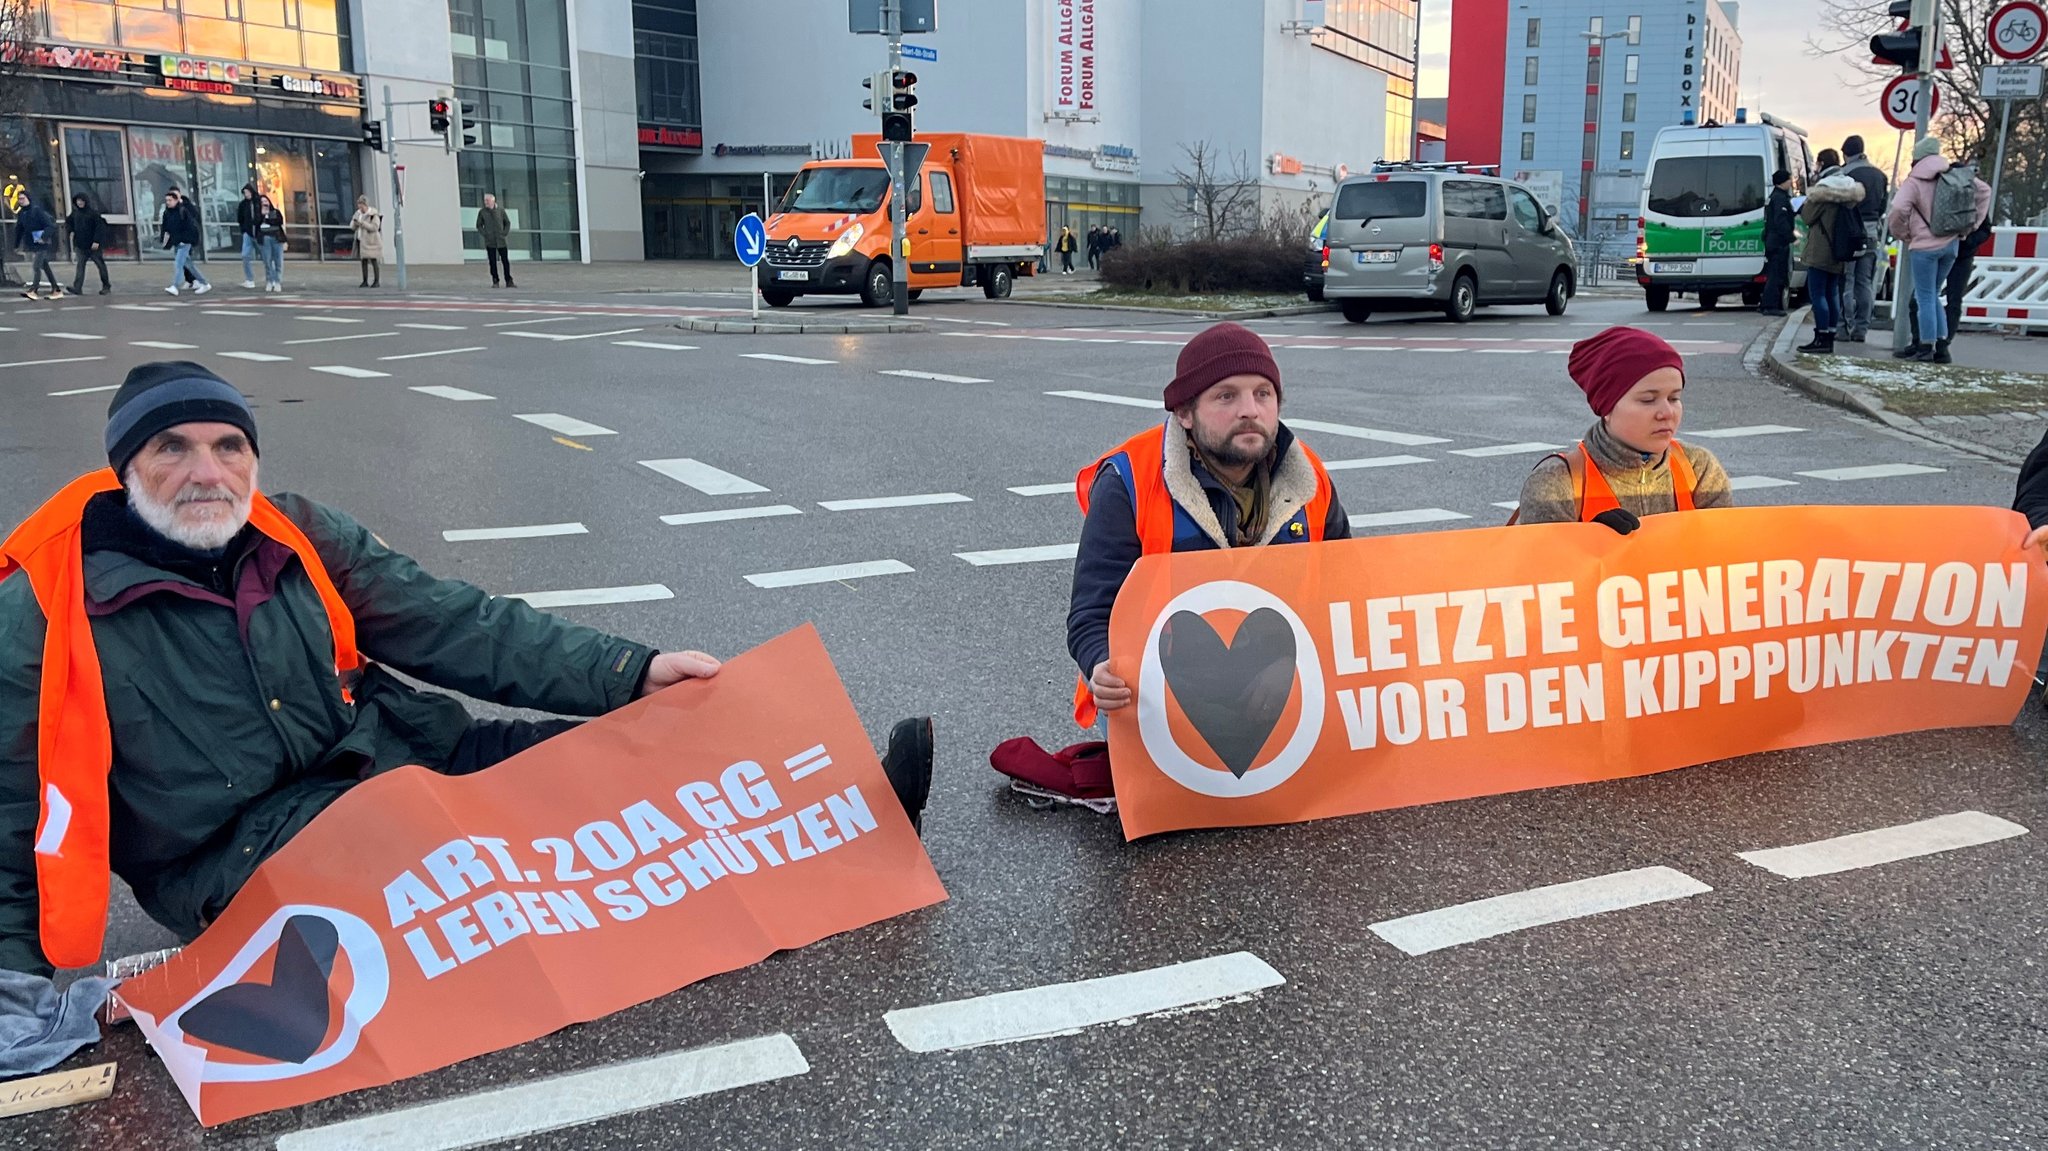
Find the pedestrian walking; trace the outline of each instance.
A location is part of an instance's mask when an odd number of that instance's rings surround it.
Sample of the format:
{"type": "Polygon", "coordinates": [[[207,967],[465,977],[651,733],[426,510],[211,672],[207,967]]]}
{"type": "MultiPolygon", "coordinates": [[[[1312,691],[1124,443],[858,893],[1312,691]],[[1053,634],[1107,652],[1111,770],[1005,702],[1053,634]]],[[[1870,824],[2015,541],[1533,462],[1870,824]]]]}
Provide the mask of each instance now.
{"type": "Polygon", "coordinates": [[[1858,217],[1865,231],[1865,248],[1852,265],[1844,269],[1844,279],[1842,337],[1847,342],[1865,343],[1873,312],[1879,256],[1882,246],[1884,219],[1888,205],[1889,185],[1885,173],[1868,159],[1864,139],[1859,134],[1845,138],[1843,146],[1843,173],[1856,180],[1864,190],[1864,199],[1858,206],[1858,217]]]}
{"type": "Polygon", "coordinates": [[[1598,419],[1576,448],[1540,460],[1524,483],[1513,523],[1599,522],[1625,535],[1635,530],[1644,515],[1733,506],[1731,488],[1724,468],[1709,450],[1682,444],[1676,437],[1682,421],[1685,374],[1682,356],[1660,336],[1637,328],[1617,326],[1573,345],[1567,369],[1598,419]]]}
{"type": "Polygon", "coordinates": [[[1120,229],[1112,228],[1109,231],[1109,241],[1106,250],[1113,251],[1120,248],[1123,244],[1120,229]]]}
{"type": "Polygon", "coordinates": [[[22,297],[31,299],[44,298],[39,293],[40,284],[46,272],[49,280],[49,298],[61,297],[62,291],[51,263],[51,255],[56,243],[57,227],[55,218],[28,194],[23,192],[16,211],[16,246],[29,256],[31,264],[31,276],[22,297]]]}
{"type": "MultiPolygon", "coordinates": [[[[203,238],[203,227],[195,204],[183,195],[182,190],[175,184],[169,188],[168,194],[178,197],[180,209],[189,219],[193,234],[203,238]]],[[[203,243],[196,239],[194,243],[194,250],[183,271],[183,282],[188,287],[196,288],[202,278],[196,270],[196,264],[203,255],[203,243]]],[[[247,286],[254,288],[253,279],[247,286]]]]}
{"type": "Polygon", "coordinates": [[[237,228],[240,245],[240,253],[244,274],[243,288],[250,289],[256,288],[252,268],[252,259],[260,250],[259,230],[260,226],[260,208],[257,191],[253,184],[244,184],[241,189],[241,198],[237,208],[237,228]]]}
{"type": "MultiPolygon", "coordinates": [[[[1809,226],[1802,255],[1807,271],[1807,289],[1813,312],[1814,339],[1797,350],[1810,354],[1831,355],[1842,320],[1842,278],[1844,266],[1852,264],[1863,243],[1863,231],[1856,209],[1865,192],[1854,179],[1839,171],[1839,164],[1828,164],[1828,172],[1811,187],[1798,215],[1809,226]]],[[[1835,157],[1831,151],[1822,153],[1823,164],[1835,157]]]]}
{"type": "Polygon", "coordinates": [[[1919,333],[1908,347],[1894,353],[1896,358],[1925,362],[1951,363],[1950,342],[1952,337],[1939,295],[1958,257],[1959,241],[1989,218],[1990,188],[1967,168],[1953,165],[1940,153],[1940,139],[1930,136],[1919,141],[1913,151],[1914,162],[1908,177],[1902,181],[1887,216],[1893,233],[1901,240],[1908,257],[1914,282],[1913,302],[1919,333]]]}
{"type": "Polygon", "coordinates": [[[351,221],[356,253],[361,263],[363,278],[361,288],[381,287],[380,261],[382,257],[381,214],[369,204],[367,196],[359,195],[356,200],[356,210],[351,221]]]}
{"type": "Polygon", "coordinates": [[[1077,248],[1077,241],[1070,228],[1063,226],[1055,248],[1061,259],[1061,275],[1071,275],[1074,271],[1073,256],[1077,248]]]}
{"type": "Polygon", "coordinates": [[[1765,316],[1782,316],[1786,315],[1785,296],[1789,282],[1791,251],[1795,236],[1795,213],[1791,203],[1792,174],[1780,168],[1773,175],[1773,188],[1765,207],[1764,234],[1765,268],[1766,277],[1758,312],[1765,316]]]}
{"type": "Polygon", "coordinates": [[[1100,226],[1091,226],[1087,235],[1086,248],[1089,266],[1093,270],[1099,270],[1099,261],[1104,249],[1106,238],[1106,230],[1100,226]]]}
{"type": "Polygon", "coordinates": [[[267,195],[260,197],[258,238],[261,245],[262,260],[266,276],[264,291],[282,293],[282,258],[286,240],[286,224],[281,212],[267,195]]]}
{"type": "Polygon", "coordinates": [[[192,282],[194,294],[204,294],[211,290],[210,282],[192,266],[194,248],[201,242],[201,234],[195,213],[187,210],[178,191],[174,189],[166,193],[163,212],[160,218],[160,235],[164,246],[173,251],[173,276],[166,292],[175,296],[179,294],[181,281],[192,282]]]}
{"type": "Polygon", "coordinates": [[[494,194],[486,193],[476,219],[476,228],[486,251],[494,287],[500,285],[500,266],[503,270],[503,286],[509,288],[515,287],[510,266],[507,246],[511,227],[508,214],[500,207],[494,194]]]}
{"type": "Polygon", "coordinates": [[[71,290],[73,294],[83,294],[85,274],[88,261],[96,266],[102,283],[99,295],[107,295],[112,290],[103,251],[108,235],[108,227],[102,215],[92,207],[87,196],[80,192],[71,199],[73,207],[65,222],[71,242],[75,263],[75,274],[71,290]]]}

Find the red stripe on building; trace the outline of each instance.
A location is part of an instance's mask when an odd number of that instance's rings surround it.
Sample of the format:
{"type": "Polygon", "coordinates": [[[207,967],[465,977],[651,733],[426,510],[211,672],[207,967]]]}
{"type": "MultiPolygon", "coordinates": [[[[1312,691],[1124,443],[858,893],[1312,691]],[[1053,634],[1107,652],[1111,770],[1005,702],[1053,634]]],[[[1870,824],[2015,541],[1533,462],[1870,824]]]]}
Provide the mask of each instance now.
{"type": "Polygon", "coordinates": [[[1509,35],[1510,0],[1460,0],[1452,9],[1451,58],[1446,119],[1446,158],[1481,164],[1502,163],[1504,103],[1509,35]]]}

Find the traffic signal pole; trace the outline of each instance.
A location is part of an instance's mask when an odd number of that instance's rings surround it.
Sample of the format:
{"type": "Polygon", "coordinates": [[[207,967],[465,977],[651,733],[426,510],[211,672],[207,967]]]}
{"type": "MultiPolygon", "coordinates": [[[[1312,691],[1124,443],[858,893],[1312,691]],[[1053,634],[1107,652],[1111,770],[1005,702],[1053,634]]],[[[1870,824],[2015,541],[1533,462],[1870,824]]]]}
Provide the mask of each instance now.
{"type": "MultiPolygon", "coordinates": [[[[1941,5],[1934,0],[1914,0],[1912,15],[1914,24],[1922,29],[1918,69],[1919,89],[1913,138],[1916,147],[1929,133],[1936,79],[1935,67],[1940,57],[1941,43],[1941,5]]],[[[1912,345],[1913,277],[1909,250],[1902,246],[1894,282],[1893,318],[1894,322],[1893,336],[1894,350],[1902,350],[1912,345]]],[[[1935,342],[1930,333],[1921,333],[1929,345],[1935,342]]],[[[1909,163],[1907,178],[1911,179],[1911,167],[1909,163]]],[[[1899,194],[1896,184],[1892,195],[1899,194]]]]}
{"type": "MultiPolygon", "coordinates": [[[[889,146],[893,154],[890,216],[893,289],[891,294],[893,314],[903,316],[908,314],[907,188],[917,174],[904,172],[904,144],[892,141],[889,146]]],[[[888,71],[892,76],[902,69],[902,39],[901,0],[882,0],[884,28],[888,41],[888,71]]],[[[876,94],[876,99],[893,101],[893,92],[876,94]]]]}
{"type": "Polygon", "coordinates": [[[383,92],[387,166],[392,189],[395,267],[397,289],[402,292],[407,289],[407,280],[403,215],[403,201],[397,166],[394,109],[390,84],[385,84],[383,92]]]}

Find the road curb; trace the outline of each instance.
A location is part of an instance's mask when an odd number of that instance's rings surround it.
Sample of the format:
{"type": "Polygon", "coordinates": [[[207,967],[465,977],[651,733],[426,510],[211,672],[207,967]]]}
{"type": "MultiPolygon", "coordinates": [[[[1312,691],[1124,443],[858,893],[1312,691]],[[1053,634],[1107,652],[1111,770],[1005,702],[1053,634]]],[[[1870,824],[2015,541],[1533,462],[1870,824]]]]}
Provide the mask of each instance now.
{"type": "Polygon", "coordinates": [[[1216,321],[1273,318],[1336,312],[1335,305],[1317,304],[1237,311],[1201,311],[1181,309],[1142,307],[1137,305],[1056,302],[1021,296],[1011,296],[1009,303],[1038,307],[1129,312],[1194,320],[1216,321]]]}
{"type": "Polygon", "coordinates": [[[1810,308],[1801,308],[1780,322],[1781,327],[1764,359],[1767,370],[1778,379],[1817,399],[1869,417],[1897,430],[1970,455],[2013,466],[2023,464],[2024,456],[1935,432],[1920,422],[1890,410],[1879,396],[1852,383],[1824,378],[1802,367],[1794,345],[1810,308]]]}
{"type": "Polygon", "coordinates": [[[802,334],[907,334],[924,332],[928,329],[922,321],[898,319],[824,320],[783,321],[685,318],[673,325],[678,329],[707,334],[795,335],[802,334]]]}

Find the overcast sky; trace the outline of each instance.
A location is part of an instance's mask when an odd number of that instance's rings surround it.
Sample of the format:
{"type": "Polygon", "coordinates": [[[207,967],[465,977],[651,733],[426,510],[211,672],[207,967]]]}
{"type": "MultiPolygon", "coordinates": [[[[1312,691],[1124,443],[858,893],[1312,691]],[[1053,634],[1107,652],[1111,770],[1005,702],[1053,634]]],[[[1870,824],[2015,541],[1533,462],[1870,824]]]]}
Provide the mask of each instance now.
{"type": "MultiPolygon", "coordinates": [[[[1819,0],[1750,0],[1740,5],[1738,27],[1744,43],[1741,67],[1742,104],[1750,109],[1768,111],[1808,130],[1814,151],[1839,146],[1844,136],[1858,131],[1867,138],[1873,158],[1888,165],[1896,135],[1877,114],[1876,93],[1862,90],[1866,80],[1842,57],[1815,58],[1805,44],[1822,12],[1819,0]]],[[[1454,0],[1424,0],[1421,95],[1444,96],[1447,87],[1450,15],[1454,0]]]]}

